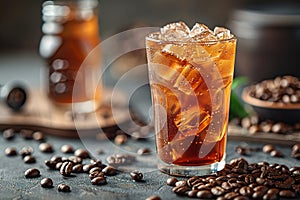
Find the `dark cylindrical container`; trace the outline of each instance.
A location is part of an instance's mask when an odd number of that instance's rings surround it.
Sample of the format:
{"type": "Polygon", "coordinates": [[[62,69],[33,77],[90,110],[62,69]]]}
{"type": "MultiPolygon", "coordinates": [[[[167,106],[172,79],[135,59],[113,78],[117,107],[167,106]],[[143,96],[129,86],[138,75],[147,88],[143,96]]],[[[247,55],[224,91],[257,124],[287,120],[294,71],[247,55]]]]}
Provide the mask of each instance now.
{"type": "Polygon", "coordinates": [[[264,5],[258,5],[244,9],[236,10],[233,15],[230,21],[229,26],[238,39],[236,59],[236,66],[235,70],[236,76],[247,76],[251,83],[260,81],[282,75],[292,75],[300,78],[300,4],[266,4],[264,5]]]}

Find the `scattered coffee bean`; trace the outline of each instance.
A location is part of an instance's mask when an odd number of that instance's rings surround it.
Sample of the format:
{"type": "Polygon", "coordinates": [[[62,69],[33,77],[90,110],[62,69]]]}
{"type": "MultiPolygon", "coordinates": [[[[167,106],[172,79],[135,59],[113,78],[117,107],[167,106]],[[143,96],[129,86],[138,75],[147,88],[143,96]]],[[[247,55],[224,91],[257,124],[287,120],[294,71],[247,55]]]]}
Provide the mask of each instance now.
{"type": "Polygon", "coordinates": [[[73,163],[68,161],[67,161],[63,163],[62,164],[60,168],[60,174],[64,176],[70,176],[71,173],[73,168],[73,163]]]}
{"type": "Polygon", "coordinates": [[[34,137],[32,138],[36,141],[45,141],[45,135],[41,132],[39,131],[35,131],[32,136],[34,137]]]}
{"type": "Polygon", "coordinates": [[[102,168],[93,166],[89,171],[89,173],[91,173],[97,171],[101,172],[102,170],[102,168]]]}
{"type": "Polygon", "coordinates": [[[145,199],[146,200],[160,200],[162,199],[158,196],[151,196],[145,199]]]}
{"type": "Polygon", "coordinates": [[[53,148],[51,144],[47,143],[42,143],[39,145],[39,149],[41,152],[48,153],[52,153],[53,152],[53,148]]]}
{"type": "Polygon", "coordinates": [[[74,150],[72,146],[70,145],[63,145],[61,148],[61,152],[64,153],[69,154],[70,153],[74,153],[74,150]]]}
{"type": "Polygon", "coordinates": [[[282,155],[281,151],[277,150],[274,150],[270,152],[270,155],[273,157],[283,157],[283,153],[282,155]]]}
{"type": "Polygon", "coordinates": [[[28,155],[23,158],[24,163],[29,164],[35,163],[36,161],[35,157],[31,155],[28,155]]]}
{"type": "Polygon", "coordinates": [[[67,160],[73,162],[75,164],[81,164],[82,162],[82,158],[77,156],[70,156],[70,157],[65,160],[67,160]]]}
{"type": "Polygon", "coordinates": [[[62,157],[57,155],[55,155],[51,157],[50,160],[50,161],[58,163],[56,162],[62,162],[62,157]]]}
{"type": "Polygon", "coordinates": [[[19,154],[23,157],[28,156],[26,155],[31,155],[33,152],[33,148],[29,146],[25,147],[23,147],[19,152],[19,154]]]}
{"type": "Polygon", "coordinates": [[[247,155],[248,153],[248,149],[241,146],[237,146],[235,149],[236,152],[241,155],[247,155]]]}
{"type": "Polygon", "coordinates": [[[114,143],[118,145],[121,145],[127,142],[127,136],[124,134],[120,134],[122,135],[117,135],[114,140],[114,143]]]}
{"type": "Polygon", "coordinates": [[[193,189],[195,190],[190,190],[187,195],[189,195],[187,196],[192,198],[194,197],[197,197],[197,193],[200,191],[198,190],[193,189]]]}
{"type": "Polygon", "coordinates": [[[87,164],[83,165],[83,172],[88,173],[89,173],[89,172],[94,166],[94,164],[87,164]]]}
{"type": "Polygon", "coordinates": [[[90,156],[89,152],[85,149],[79,148],[81,149],[77,149],[74,153],[74,155],[83,159],[90,158],[90,156]]]}
{"type": "Polygon", "coordinates": [[[89,177],[91,180],[97,177],[105,177],[105,174],[103,172],[97,171],[95,171],[91,173],[90,172],[89,177]]]}
{"type": "Polygon", "coordinates": [[[139,150],[138,148],[137,154],[140,155],[147,155],[151,153],[151,150],[148,148],[140,148],[139,150]]]}
{"type": "Polygon", "coordinates": [[[116,169],[112,166],[106,166],[102,171],[105,175],[109,176],[113,176],[117,174],[116,169]]]}
{"type": "Polygon", "coordinates": [[[57,162],[55,166],[56,171],[57,170],[60,170],[61,166],[62,166],[63,162],[57,162]]]}
{"type": "Polygon", "coordinates": [[[300,144],[297,144],[293,145],[292,149],[291,156],[292,157],[296,159],[300,159],[300,144]]]}
{"type": "Polygon", "coordinates": [[[17,151],[15,147],[9,147],[5,149],[5,152],[6,156],[13,156],[17,155],[17,151]]]}
{"type": "Polygon", "coordinates": [[[11,129],[7,129],[3,131],[3,137],[7,140],[12,140],[15,136],[15,130],[10,128],[11,129]]]}
{"type": "Polygon", "coordinates": [[[141,181],[143,178],[143,174],[137,170],[133,170],[135,171],[130,172],[131,179],[134,181],[141,181]]]}
{"type": "Polygon", "coordinates": [[[176,182],[178,181],[175,177],[171,177],[167,179],[166,184],[170,186],[175,186],[176,182]]]}
{"type": "Polygon", "coordinates": [[[81,164],[77,164],[73,166],[72,171],[74,173],[82,173],[83,171],[83,165],[81,164]]]}
{"type": "Polygon", "coordinates": [[[71,190],[70,186],[69,186],[65,184],[59,184],[57,188],[59,192],[71,192],[71,190]]]}
{"type": "Polygon", "coordinates": [[[52,170],[56,169],[56,166],[57,162],[52,161],[48,160],[44,160],[46,161],[44,162],[46,166],[50,169],[54,169],[52,170]]]}
{"type": "Polygon", "coordinates": [[[48,178],[43,178],[45,179],[42,179],[40,183],[43,188],[52,188],[53,187],[53,183],[52,179],[48,178]]]}
{"type": "Polygon", "coordinates": [[[33,138],[33,131],[31,130],[23,129],[20,131],[20,135],[25,139],[28,140],[32,140],[33,138]]]}
{"type": "Polygon", "coordinates": [[[116,154],[114,155],[109,156],[106,158],[106,162],[107,161],[109,165],[113,166],[117,166],[122,165],[131,164],[135,161],[135,157],[128,154],[116,154]]]}
{"type": "Polygon", "coordinates": [[[269,144],[265,145],[264,145],[262,150],[264,151],[262,152],[269,153],[274,150],[275,150],[275,147],[273,145],[269,144]]]}
{"type": "Polygon", "coordinates": [[[40,171],[38,169],[34,168],[29,168],[31,169],[27,169],[24,174],[26,178],[35,178],[40,176],[40,171]]]}
{"type": "Polygon", "coordinates": [[[283,190],[279,192],[279,195],[280,197],[293,198],[296,196],[295,192],[293,192],[289,190],[283,190]]]}
{"type": "Polygon", "coordinates": [[[105,177],[96,177],[92,179],[91,182],[93,185],[103,185],[107,184],[107,181],[105,177]]]}

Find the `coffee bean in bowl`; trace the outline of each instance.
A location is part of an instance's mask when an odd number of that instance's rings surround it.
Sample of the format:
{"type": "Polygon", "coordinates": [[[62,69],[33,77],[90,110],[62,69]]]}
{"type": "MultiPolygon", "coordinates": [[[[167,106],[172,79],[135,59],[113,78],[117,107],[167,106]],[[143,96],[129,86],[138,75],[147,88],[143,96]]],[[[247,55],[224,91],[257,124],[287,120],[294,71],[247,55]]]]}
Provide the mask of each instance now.
{"type": "Polygon", "coordinates": [[[282,122],[293,125],[299,121],[300,115],[300,82],[299,78],[291,76],[283,76],[281,77],[277,77],[273,79],[265,80],[256,84],[249,86],[244,89],[242,94],[242,98],[244,102],[252,106],[261,119],[265,120],[267,119],[272,120],[278,122],[282,122]]]}

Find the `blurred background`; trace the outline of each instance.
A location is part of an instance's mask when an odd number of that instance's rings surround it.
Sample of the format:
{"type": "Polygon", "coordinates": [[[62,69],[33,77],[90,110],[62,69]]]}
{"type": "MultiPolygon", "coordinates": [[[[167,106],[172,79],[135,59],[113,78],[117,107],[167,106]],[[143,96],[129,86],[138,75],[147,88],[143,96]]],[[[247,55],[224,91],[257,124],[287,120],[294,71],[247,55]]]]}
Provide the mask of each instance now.
{"type": "MultiPolygon", "coordinates": [[[[258,81],[262,79],[276,76],[283,72],[300,76],[299,63],[298,55],[300,51],[300,11],[299,0],[229,0],[225,1],[221,0],[180,0],[176,1],[170,0],[132,0],[128,1],[118,0],[100,0],[99,13],[100,35],[103,40],[121,31],[136,27],[152,26],[157,27],[163,26],[167,23],[180,20],[185,21],[190,27],[196,22],[201,22],[207,24],[211,29],[215,26],[222,26],[229,27],[238,39],[238,46],[236,66],[236,74],[248,76],[253,81],[258,81]],[[238,10],[249,9],[254,9],[254,14],[250,12],[237,12],[238,10]],[[257,69],[265,69],[258,74],[257,69]],[[264,14],[268,14],[267,18],[264,14]]],[[[44,1],[38,0],[29,0],[23,1],[12,0],[3,2],[0,7],[0,83],[4,83],[13,79],[23,79],[30,84],[41,85],[41,74],[40,67],[44,66],[44,62],[38,54],[38,47],[40,39],[42,35],[41,30],[42,21],[41,16],[41,6],[44,1]]],[[[142,54],[141,58],[144,62],[145,58],[142,54]]]]}

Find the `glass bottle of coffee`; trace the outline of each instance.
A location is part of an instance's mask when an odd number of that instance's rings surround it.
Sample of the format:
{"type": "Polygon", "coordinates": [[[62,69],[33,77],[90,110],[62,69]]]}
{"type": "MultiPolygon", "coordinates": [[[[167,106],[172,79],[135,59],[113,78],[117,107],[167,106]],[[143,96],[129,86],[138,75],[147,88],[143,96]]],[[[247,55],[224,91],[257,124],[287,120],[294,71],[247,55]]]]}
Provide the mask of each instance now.
{"type": "Polygon", "coordinates": [[[71,108],[76,112],[92,112],[100,105],[102,93],[102,85],[100,80],[101,66],[101,59],[99,47],[96,47],[100,42],[97,11],[98,5],[98,0],[58,0],[54,1],[47,1],[42,4],[42,20],[43,18],[42,31],[43,35],[40,41],[39,52],[42,57],[46,62],[47,68],[48,97],[57,105],[67,108],[71,108]]]}

